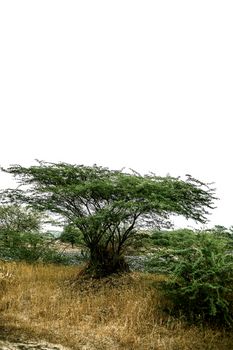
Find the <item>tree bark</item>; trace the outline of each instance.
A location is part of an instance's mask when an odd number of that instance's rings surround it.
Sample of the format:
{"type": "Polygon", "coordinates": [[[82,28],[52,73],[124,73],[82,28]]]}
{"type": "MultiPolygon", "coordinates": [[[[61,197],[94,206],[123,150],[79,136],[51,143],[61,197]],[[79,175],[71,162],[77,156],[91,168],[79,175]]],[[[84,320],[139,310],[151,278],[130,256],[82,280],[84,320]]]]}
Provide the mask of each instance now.
{"type": "Polygon", "coordinates": [[[117,252],[114,252],[111,248],[107,247],[107,248],[100,246],[96,246],[92,248],[94,249],[90,249],[90,260],[86,271],[94,277],[99,278],[107,276],[116,273],[120,273],[129,272],[129,266],[127,262],[125,260],[123,256],[117,252]]]}

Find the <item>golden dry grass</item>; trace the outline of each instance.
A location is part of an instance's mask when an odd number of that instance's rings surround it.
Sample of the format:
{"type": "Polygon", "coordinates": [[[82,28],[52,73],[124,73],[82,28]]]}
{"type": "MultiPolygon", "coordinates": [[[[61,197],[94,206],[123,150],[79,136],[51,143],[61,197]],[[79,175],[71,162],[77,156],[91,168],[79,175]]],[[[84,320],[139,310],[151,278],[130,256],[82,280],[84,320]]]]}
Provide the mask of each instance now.
{"type": "Polygon", "coordinates": [[[77,277],[78,267],[66,267],[35,265],[30,265],[22,263],[3,263],[0,267],[0,336],[6,333],[9,340],[22,336],[31,340],[42,339],[52,343],[59,343],[74,349],[92,350],[96,349],[103,350],[119,349],[145,350],[149,349],[168,350],[218,350],[233,349],[233,336],[229,333],[218,330],[207,329],[203,330],[197,327],[185,325],[181,320],[174,320],[161,311],[166,302],[163,297],[151,286],[152,282],[156,285],[162,277],[137,273],[133,273],[117,278],[106,279],[100,282],[89,282],[77,277]]]}

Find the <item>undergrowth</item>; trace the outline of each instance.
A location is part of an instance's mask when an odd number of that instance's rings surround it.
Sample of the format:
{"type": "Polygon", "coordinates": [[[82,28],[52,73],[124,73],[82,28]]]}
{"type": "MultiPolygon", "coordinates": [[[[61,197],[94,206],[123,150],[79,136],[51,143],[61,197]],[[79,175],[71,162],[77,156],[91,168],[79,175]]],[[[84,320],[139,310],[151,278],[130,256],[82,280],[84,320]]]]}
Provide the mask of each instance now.
{"type": "Polygon", "coordinates": [[[52,343],[59,343],[76,350],[83,349],[92,350],[96,349],[103,350],[115,349],[140,350],[152,349],[159,350],[220,350],[232,349],[233,343],[233,335],[219,328],[190,326],[183,320],[167,314],[163,309],[170,308],[170,301],[156,288],[166,277],[160,275],[141,273],[131,273],[119,276],[114,276],[97,281],[84,282],[79,273],[81,271],[79,267],[19,263],[6,263],[1,263],[0,304],[0,333],[7,334],[8,339],[23,337],[33,340],[42,339],[52,343]]]}

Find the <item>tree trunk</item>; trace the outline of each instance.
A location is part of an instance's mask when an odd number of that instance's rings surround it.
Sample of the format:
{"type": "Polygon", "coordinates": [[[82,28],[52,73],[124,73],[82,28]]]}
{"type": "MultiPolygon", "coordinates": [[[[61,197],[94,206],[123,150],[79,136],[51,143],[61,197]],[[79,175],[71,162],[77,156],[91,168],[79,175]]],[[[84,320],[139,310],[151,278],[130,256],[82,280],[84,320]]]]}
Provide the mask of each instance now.
{"type": "Polygon", "coordinates": [[[119,254],[120,253],[115,252],[111,249],[100,246],[96,246],[91,249],[90,250],[90,260],[87,269],[87,273],[89,273],[95,277],[98,278],[104,277],[112,274],[117,273],[129,272],[129,266],[127,262],[125,261],[124,257],[119,254]]]}

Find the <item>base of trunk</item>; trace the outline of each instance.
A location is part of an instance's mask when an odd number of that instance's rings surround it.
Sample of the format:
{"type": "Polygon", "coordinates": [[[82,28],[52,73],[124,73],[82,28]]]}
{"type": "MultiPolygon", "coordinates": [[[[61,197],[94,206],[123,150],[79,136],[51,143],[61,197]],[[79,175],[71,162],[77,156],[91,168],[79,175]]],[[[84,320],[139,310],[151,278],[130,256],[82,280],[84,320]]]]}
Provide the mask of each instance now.
{"type": "Polygon", "coordinates": [[[118,274],[128,272],[130,272],[129,266],[128,264],[123,257],[115,257],[109,256],[106,258],[105,256],[104,260],[102,255],[101,259],[93,259],[91,258],[85,270],[88,275],[89,273],[92,277],[96,278],[100,278],[108,276],[112,274],[118,274]]]}

